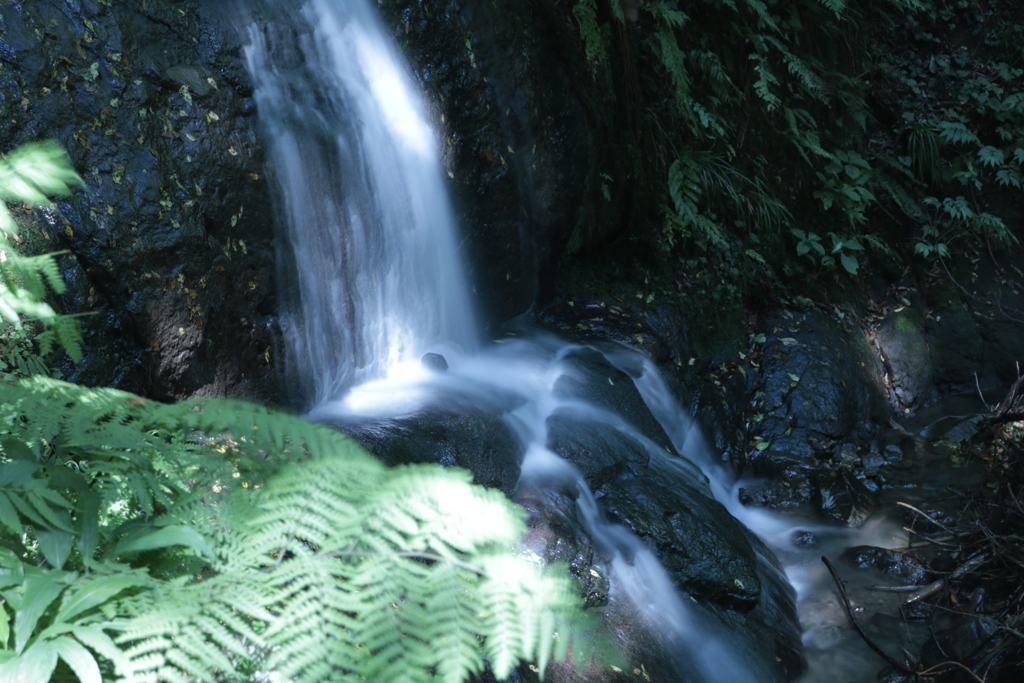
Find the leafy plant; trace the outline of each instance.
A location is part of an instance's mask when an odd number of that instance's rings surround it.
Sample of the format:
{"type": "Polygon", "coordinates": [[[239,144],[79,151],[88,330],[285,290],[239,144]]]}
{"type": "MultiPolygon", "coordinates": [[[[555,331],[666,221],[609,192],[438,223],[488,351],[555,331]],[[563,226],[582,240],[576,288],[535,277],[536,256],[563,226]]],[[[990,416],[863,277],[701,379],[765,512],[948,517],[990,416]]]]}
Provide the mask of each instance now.
{"type": "MultiPolygon", "coordinates": [[[[21,146],[9,154],[0,158],[0,199],[4,202],[22,202],[42,206],[50,206],[49,196],[67,195],[72,189],[82,185],[81,179],[70,166],[66,153],[56,141],[50,140],[21,146]]],[[[15,229],[15,225],[6,206],[0,202],[0,231],[8,232],[15,229]]]]}
{"type": "Polygon", "coordinates": [[[670,248],[678,238],[692,238],[703,248],[726,248],[727,242],[723,236],[725,229],[716,219],[716,208],[731,208],[736,218],[761,233],[774,232],[785,222],[791,219],[790,213],[782,202],[769,194],[760,182],[746,177],[725,159],[712,157],[709,153],[689,152],[673,162],[669,169],[669,194],[672,201],[672,209],[665,207],[664,244],[670,248]]]}
{"type": "MultiPolygon", "coordinates": [[[[541,671],[551,657],[563,657],[579,631],[580,613],[566,573],[520,556],[515,547],[525,529],[522,512],[499,493],[471,485],[468,473],[422,466],[387,469],[338,432],[250,404],[227,401],[195,401],[164,405],[116,390],[78,387],[42,375],[9,376],[0,384],[0,680],[24,683],[49,681],[62,663],[82,683],[283,679],[298,682],[379,680],[457,682],[483,669],[485,658],[501,679],[522,659],[535,660],[541,671]]],[[[45,281],[57,289],[61,278],[51,257],[18,260],[6,257],[0,303],[17,327],[26,313],[54,315],[42,301],[45,281]]],[[[47,145],[38,156],[11,155],[4,176],[21,195],[38,201],[32,190],[66,191],[71,177],[47,186],[41,170],[64,158],[47,145]]],[[[67,319],[74,335],[54,337],[74,351],[75,320],[67,319]]],[[[576,637],[576,653],[586,657],[587,647],[576,637]]]]}
{"type": "Polygon", "coordinates": [[[913,173],[919,181],[929,186],[935,185],[941,178],[941,159],[939,153],[938,138],[932,128],[924,123],[918,122],[911,127],[908,137],[908,147],[913,173]]]}
{"type": "Polygon", "coordinates": [[[837,150],[834,154],[830,163],[826,165],[824,172],[816,174],[825,188],[814,193],[814,197],[820,201],[824,210],[828,210],[834,206],[838,207],[848,218],[851,228],[866,222],[867,218],[865,214],[866,209],[876,201],[876,197],[866,186],[874,174],[870,165],[858,152],[837,150]]]}
{"type": "Polygon", "coordinates": [[[203,680],[258,680],[257,671],[295,681],[360,680],[459,681],[482,669],[485,657],[501,678],[521,659],[535,660],[541,670],[551,656],[564,656],[575,630],[578,602],[564,573],[548,571],[517,555],[514,547],[524,530],[522,514],[499,493],[470,485],[468,473],[425,466],[387,469],[337,432],[249,404],[225,401],[195,401],[166,406],[114,390],[94,390],[39,377],[0,386],[0,592],[6,601],[0,625],[0,679],[46,681],[60,658],[86,683],[99,682],[101,670],[124,681],[203,680]]]}
{"type": "MultiPolygon", "coordinates": [[[[4,202],[13,201],[49,206],[48,195],[64,195],[83,183],[70,166],[65,152],[55,141],[27,144],[0,158],[0,209],[0,324],[6,323],[14,328],[14,335],[24,338],[23,325],[27,320],[42,325],[42,330],[34,336],[43,356],[58,346],[64,348],[73,359],[81,359],[81,338],[77,325],[71,317],[58,315],[45,300],[47,289],[59,294],[64,292],[65,286],[53,254],[23,256],[9,246],[7,234],[17,228],[4,202]]],[[[31,356],[21,356],[22,367],[32,363],[31,356]]],[[[15,357],[14,368],[19,366],[15,357]]]]}
{"type": "Polygon", "coordinates": [[[842,268],[852,275],[858,273],[858,259],[850,253],[863,251],[863,247],[857,239],[844,238],[834,233],[828,234],[832,245],[827,249],[820,236],[813,232],[808,233],[800,229],[793,228],[790,233],[798,240],[796,251],[799,256],[805,256],[818,263],[823,267],[830,269],[835,268],[837,255],[842,268]]]}
{"type": "Polygon", "coordinates": [[[949,254],[949,244],[959,238],[970,237],[982,242],[991,239],[1009,245],[1017,242],[1016,236],[1010,231],[1002,220],[988,213],[975,211],[969,201],[961,195],[954,198],[948,197],[941,200],[934,197],[925,197],[922,203],[934,210],[935,222],[924,227],[922,240],[915,247],[915,252],[927,257],[932,255],[945,256],[949,254]]]}

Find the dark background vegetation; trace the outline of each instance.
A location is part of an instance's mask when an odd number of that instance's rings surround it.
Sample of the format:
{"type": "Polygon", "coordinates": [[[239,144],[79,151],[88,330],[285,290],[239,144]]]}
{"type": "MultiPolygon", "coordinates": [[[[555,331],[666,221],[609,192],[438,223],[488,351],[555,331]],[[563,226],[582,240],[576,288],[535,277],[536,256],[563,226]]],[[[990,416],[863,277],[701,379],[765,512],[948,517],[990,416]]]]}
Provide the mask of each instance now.
{"type": "MultiPolygon", "coordinates": [[[[1024,150],[1024,7],[1016,0],[691,0],[407,0],[381,3],[384,17],[422,86],[442,142],[472,287],[488,332],[498,336],[518,315],[572,337],[628,342],[674,370],[681,392],[691,396],[707,433],[736,474],[769,443],[811,459],[945,394],[1006,387],[1016,378],[1024,340],[1024,261],[1020,247],[1024,150]],[[865,368],[818,393],[791,379],[795,362],[818,369],[821,352],[789,348],[797,317],[828,350],[865,368]],[[789,415],[765,418],[767,399],[779,394],[847,412],[842,435],[824,418],[792,434],[789,415]]],[[[62,477],[58,457],[116,460],[172,444],[201,457],[239,447],[230,437],[201,445],[149,427],[147,401],[227,395],[287,404],[276,320],[273,211],[243,50],[245,36],[230,25],[238,5],[190,0],[0,0],[0,146],[5,151],[42,138],[57,138],[85,183],[54,209],[13,204],[22,225],[8,247],[30,252],[61,250],[62,310],[82,317],[83,357],[42,356],[29,330],[4,328],[2,362],[5,384],[43,368],[86,386],[113,386],[142,395],[102,394],[110,406],[97,413],[88,390],[59,388],[85,416],[77,428],[52,427],[42,440],[29,412],[10,409],[3,444],[6,494],[26,507],[0,509],[9,530],[2,542],[36,565],[84,567],[100,533],[85,522],[96,503],[87,471],[62,477]],[[116,458],[95,430],[132,442],[116,458]],[[21,534],[23,525],[44,530],[40,538],[21,534]]],[[[975,673],[944,671],[972,681],[991,669],[1014,681],[1020,659],[1021,455],[1016,400],[1002,405],[969,454],[991,465],[989,486],[963,495],[962,516],[937,520],[956,542],[931,558],[950,579],[941,598],[950,610],[986,589],[989,632],[950,639],[975,645],[958,659],[975,673]]],[[[138,459],[145,482],[107,465],[108,496],[148,512],[155,491],[171,509],[192,493],[184,484],[169,493],[148,457],[138,459]]],[[[134,569],[175,574],[185,561],[178,551],[132,559],[134,569]]],[[[151,519],[127,531],[112,517],[101,532],[114,553],[128,532],[158,533],[151,519]]],[[[249,19],[273,18],[255,2],[249,19]]]]}

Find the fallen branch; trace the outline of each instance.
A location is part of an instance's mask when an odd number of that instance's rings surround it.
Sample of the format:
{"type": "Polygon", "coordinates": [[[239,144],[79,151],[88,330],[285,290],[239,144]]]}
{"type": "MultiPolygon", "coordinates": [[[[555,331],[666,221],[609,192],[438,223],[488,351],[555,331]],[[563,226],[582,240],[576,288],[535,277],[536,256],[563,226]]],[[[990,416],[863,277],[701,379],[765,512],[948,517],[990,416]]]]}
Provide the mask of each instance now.
{"type": "Polygon", "coordinates": [[[888,654],[867,635],[858,622],[842,581],[834,567],[826,557],[822,555],[821,559],[828,569],[837,587],[848,616],[855,629],[864,641],[872,650],[889,664],[900,671],[915,676],[931,676],[944,674],[955,668],[960,668],[967,672],[980,683],[985,683],[984,679],[978,677],[972,670],[961,663],[951,660],[940,663],[925,670],[914,669],[902,664],[888,654]],[[948,666],[944,669],[938,669],[943,666],[948,666]]]}
{"type": "Polygon", "coordinates": [[[952,660],[948,660],[933,666],[926,670],[916,673],[916,675],[923,676],[931,676],[944,674],[952,670],[952,668],[959,668],[969,674],[972,678],[980,683],[985,683],[985,679],[979,677],[975,672],[965,665],[959,662],[952,660]],[[936,669],[943,666],[950,666],[950,668],[939,670],[936,669]]]}
{"type": "Polygon", "coordinates": [[[946,585],[946,580],[942,578],[922,588],[921,590],[910,597],[903,603],[902,607],[908,607],[916,603],[941,591],[946,585]]]}
{"type": "Polygon", "coordinates": [[[933,524],[950,534],[951,534],[959,540],[962,540],[961,535],[954,530],[949,528],[924,512],[909,504],[899,501],[895,504],[909,509],[923,517],[933,524]]]}
{"type": "Polygon", "coordinates": [[[918,671],[902,664],[888,654],[867,635],[858,622],[842,581],[834,567],[826,557],[822,555],[821,559],[828,569],[838,589],[849,618],[859,635],[870,648],[892,666],[905,673],[919,675],[918,671]]]}

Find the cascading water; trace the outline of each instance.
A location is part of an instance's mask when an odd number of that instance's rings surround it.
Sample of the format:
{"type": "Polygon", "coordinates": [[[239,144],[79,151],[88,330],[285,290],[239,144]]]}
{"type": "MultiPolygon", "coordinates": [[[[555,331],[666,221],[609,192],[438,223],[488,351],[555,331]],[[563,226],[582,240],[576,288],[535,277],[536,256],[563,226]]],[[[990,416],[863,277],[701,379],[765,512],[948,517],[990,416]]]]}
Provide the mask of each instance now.
{"type": "MultiPolygon", "coordinates": [[[[480,405],[505,396],[504,418],[523,443],[520,489],[548,486],[571,490],[578,521],[608,561],[613,581],[609,599],[628,605],[671,656],[681,680],[708,683],[779,680],[779,673],[755,661],[750,648],[715,614],[697,608],[675,590],[672,579],[647,546],[623,527],[607,521],[581,473],[547,447],[551,416],[567,411],[611,427],[646,445],[653,469],[684,480],[730,504],[722,486],[685,460],[669,456],[620,417],[581,400],[556,396],[555,382],[568,371],[562,359],[576,347],[546,336],[479,350],[433,134],[426,124],[422,105],[367,0],[307,0],[300,8],[270,3],[287,21],[253,23],[247,57],[278,195],[285,245],[280,258],[283,272],[282,317],[290,378],[312,394],[311,418],[346,423],[415,413],[443,397],[480,405]],[[451,370],[432,373],[418,362],[421,354],[443,349],[451,370]]],[[[653,413],[664,424],[679,452],[698,463],[705,455],[696,430],[663,389],[652,365],[634,377],[653,413]]],[[[762,581],[783,580],[765,555],[757,560],[762,581]]]]}
{"type": "Polygon", "coordinates": [[[768,682],[778,680],[770,669],[751,660],[743,639],[710,614],[696,611],[687,599],[676,591],[670,576],[651,549],[627,529],[606,519],[580,471],[548,448],[550,419],[564,413],[586,422],[607,425],[644,446],[652,459],[663,458],[665,466],[710,496],[707,479],[689,461],[666,457],[664,449],[648,439],[618,415],[579,399],[560,396],[556,388],[559,379],[572,372],[563,358],[583,348],[544,334],[528,339],[517,339],[468,355],[453,355],[448,372],[410,371],[393,378],[356,387],[345,400],[331,406],[334,412],[320,411],[319,418],[351,423],[400,414],[412,414],[442,399],[473,405],[494,401],[497,395],[504,404],[518,406],[503,415],[524,446],[517,495],[549,487],[566,491],[575,501],[576,518],[602,556],[609,558],[612,580],[611,602],[624,601],[639,616],[643,626],[657,637],[672,660],[678,679],[696,683],[768,682]]]}
{"type": "Polygon", "coordinates": [[[440,340],[472,349],[476,344],[476,333],[459,258],[434,133],[426,123],[424,109],[368,0],[308,0],[300,8],[285,2],[277,9],[290,15],[287,22],[269,22],[251,30],[247,58],[278,196],[287,245],[280,253],[284,298],[280,319],[287,347],[288,371],[295,383],[311,391],[314,405],[339,397],[348,387],[383,376],[399,362],[418,357],[440,340]]]}

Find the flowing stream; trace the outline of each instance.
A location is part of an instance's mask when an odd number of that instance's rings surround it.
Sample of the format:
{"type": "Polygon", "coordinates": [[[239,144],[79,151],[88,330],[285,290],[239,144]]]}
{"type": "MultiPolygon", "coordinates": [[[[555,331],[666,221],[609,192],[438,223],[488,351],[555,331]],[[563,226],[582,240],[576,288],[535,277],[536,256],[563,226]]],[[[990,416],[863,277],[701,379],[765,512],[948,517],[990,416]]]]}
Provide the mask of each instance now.
{"type": "Polygon", "coordinates": [[[434,133],[426,122],[423,105],[370,3],[363,0],[308,0],[298,8],[291,2],[276,5],[283,18],[251,29],[247,59],[276,186],[287,247],[278,254],[284,283],[281,322],[287,345],[287,371],[310,395],[314,406],[337,397],[352,386],[385,376],[400,361],[417,358],[440,341],[472,350],[477,344],[476,329],[455,244],[455,235],[434,133]]]}
{"type": "MultiPolygon", "coordinates": [[[[573,491],[579,522],[612,565],[612,600],[627,601],[672,654],[681,678],[708,683],[775,680],[752,657],[741,639],[678,592],[651,549],[624,528],[608,522],[577,469],[548,449],[548,418],[566,410],[645,441],[623,418],[580,400],[556,396],[552,387],[568,371],[563,358],[578,348],[547,335],[483,347],[479,342],[457,248],[456,232],[445,192],[437,142],[427,122],[422,98],[385,33],[369,0],[307,0],[296,8],[290,1],[272,7],[289,20],[253,23],[246,52],[277,190],[281,229],[282,325],[287,346],[287,373],[302,388],[311,419],[349,422],[413,414],[444,396],[485,404],[499,396],[510,397],[505,419],[524,445],[520,486],[556,486],[573,491]],[[425,368],[419,359],[427,351],[443,353],[450,368],[444,373],[425,368]]],[[[745,509],[715,463],[694,422],[672,398],[651,362],[642,361],[642,373],[631,373],[645,401],[683,458],[671,457],[659,446],[648,444],[653,469],[671,470],[716,498],[782,556],[802,598],[821,577],[789,542],[794,522],[745,509]]],[[[610,363],[636,364],[636,353],[625,350],[605,353],[610,363]]],[[[760,562],[763,575],[778,574],[767,555],[760,562]]]]}

